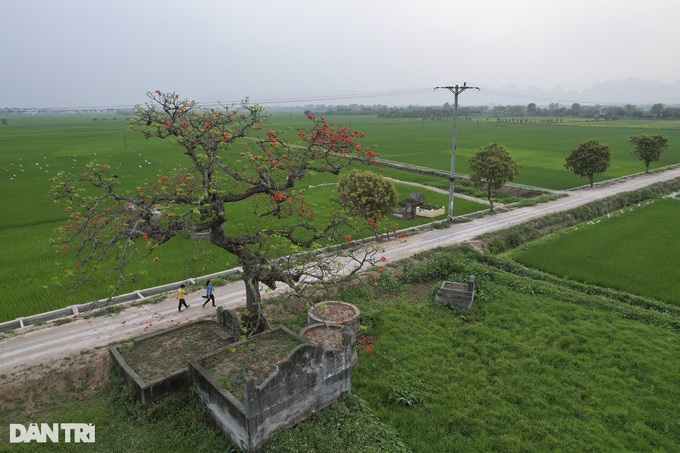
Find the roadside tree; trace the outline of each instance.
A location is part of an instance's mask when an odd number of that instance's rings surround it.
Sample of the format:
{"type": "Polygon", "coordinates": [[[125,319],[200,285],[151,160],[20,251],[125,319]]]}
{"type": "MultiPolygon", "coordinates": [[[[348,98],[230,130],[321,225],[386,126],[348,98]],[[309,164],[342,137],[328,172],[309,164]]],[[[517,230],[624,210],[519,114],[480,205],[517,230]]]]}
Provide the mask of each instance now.
{"type": "Polygon", "coordinates": [[[660,135],[639,134],[630,138],[629,142],[634,145],[634,149],[630,153],[637,157],[645,163],[645,173],[649,173],[649,166],[652,161],[658,161],[662,152],[668,147],[668,139],[660,135]]]}
{"type": "Polygon", "coordinates": [[[591,188],[594,184],[593,180],[595,174],[603,173],[609,167],[610,161],[610,147],[600,144],[598,141],[592,140],[582,144],[576,149],[572,151],[566,159],[565,167],[581,177],[587,176],[591,188]]]}
{"type": "Polygon", "coordinates": [[[339,177],[338,184],[339,201],[353,213],[372,224],[374,224],[393,211],[398,202],[398,193],[392,181],[370,171],[353,169],[339,177]]]}
{"type": "Polygon", "coordinates": [[[503,146],[496,143],[492,143],[479,150],[468,160],[468,164],[471,171],[471,180],[474,185],[482,187],[486,189],[491,213],[493,210],[492,190],[499,189],[507,182],[512,181],[519,171],[519,165],[513,160],[508,152],[503,146]]]}
{"type": "Polygon", "coordinates": [[[244,101],[240,104],[209,109],[176,94],[157,91],[147,94],[149,101],[138,106],[131,127],[149,139],[171,140],[186,157],[187,165],[156,176],[153,180],[139,182],[136,188],[125,190],[106,163],[88,163],[86,172],[78,175],[63,172],[53,179],[52,198],[65,204],[72,219],[60,229],[62,236],[54,242],[73,264],[66,268],[77,284],[82,284],[103,268],[117,276],[116,288],[133,277],[127,265],[184,232],[208,231],[211,243],[238,259],[246,292],[246,307],[241,322],[248,335],[266,329],[268,324],[261,311],[261,283],[274,290],[280,282],[299,292],[352,277],[365,265],[377,263],[378,249],[373,245],[351,240],[360,227],[338,202],[316,217],[303,192],[295,184],[311,172],[337,174],[351,162],[374,163],[376,155],[358,141],[363,135],[344,126],[328,123],[324,118],[308,115],[310,127],[295,130],[294,139],[285,139],[276,131],[264,129],[267,116],[260,107],[244,101]],[[314,255],[320,244],[347,242],[330,254],[314,255]],[[236,231],[229,226],[240,217],[248,217],[250,222],[236,231]]]}

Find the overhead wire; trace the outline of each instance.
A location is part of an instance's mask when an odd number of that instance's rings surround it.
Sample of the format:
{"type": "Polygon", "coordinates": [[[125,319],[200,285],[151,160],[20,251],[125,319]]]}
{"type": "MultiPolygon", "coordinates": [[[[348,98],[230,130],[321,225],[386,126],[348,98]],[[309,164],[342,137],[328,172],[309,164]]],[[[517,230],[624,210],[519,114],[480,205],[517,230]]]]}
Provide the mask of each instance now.
{"type": "MultiPolygon", "coordinates": [[[[438,92],[431,87],[427,88],[419,88],[399,90],[366,92],[318,96],[305,96],[285,98],[257,99],[249,99],[253,103],[264,105],[272,105],[312,103],[321,103],[333,101],[367,99],[430,94],[434,92],[441,96],[446,94],[438,92]]],[[[671,98],[631,102],[607,102],[571,99],[567,98],[543,96],[486,88],[482,86],[480,90],[471,90],[464,93],[467,97],[476,97],[490,95],[497,97],[522,99],[526,101],[560,102],[569,103],[600,105],[604,104],[609,105],[629,104],[634,105],[646,105],[667,102],[680,101],[680,98],[671,98]]],[[[135,105],[127,104],[119,105],[100,105],[61,107],[26,108],[28,109],[78,110],[127,109],[131,109],[135,105]]],[[[199,105],[207,107],[237,104],[242,100],[218,101],[198,102],[199,105]]]]}

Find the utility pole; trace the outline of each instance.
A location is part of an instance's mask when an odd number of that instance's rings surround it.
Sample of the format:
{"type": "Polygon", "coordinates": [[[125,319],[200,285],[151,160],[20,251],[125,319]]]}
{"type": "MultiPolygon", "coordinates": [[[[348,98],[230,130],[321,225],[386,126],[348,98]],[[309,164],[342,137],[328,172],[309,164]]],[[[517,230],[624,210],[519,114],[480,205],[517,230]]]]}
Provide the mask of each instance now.
{"type": "Polygon", "coordinates": [[[466,86],[466,82],[461,86],[457,85],[453,86],[449,86],[435,87],[435,90],[440,89],[445,89],[454,94],[454,109],[453,126],[452,153],[450,173],[450,185],[449,196],[448,215],[448,219],[451,223],[453,220],[454,204],[454,192],[455,170],[456,145],[457,125],[458,95],[468,89],[480,89],[477,87],[466,86]]]}

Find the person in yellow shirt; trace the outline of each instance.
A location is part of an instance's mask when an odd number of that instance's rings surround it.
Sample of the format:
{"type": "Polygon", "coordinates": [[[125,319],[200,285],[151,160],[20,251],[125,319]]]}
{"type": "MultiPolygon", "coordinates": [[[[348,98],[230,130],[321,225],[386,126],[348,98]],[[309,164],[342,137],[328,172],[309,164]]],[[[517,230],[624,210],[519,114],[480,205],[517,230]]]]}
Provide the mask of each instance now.
{"type": "Polygon", "coordinates": [[[185,289],[184,291],[185,285],[181,284],[179,289],[178,290],[177,299],[179,299],[179,305],[177,310],[181,312],[182,306],[183,304],[185,308],[189,308],[189,305],[187,305],[184,296],[185,298],[185,289]]]}

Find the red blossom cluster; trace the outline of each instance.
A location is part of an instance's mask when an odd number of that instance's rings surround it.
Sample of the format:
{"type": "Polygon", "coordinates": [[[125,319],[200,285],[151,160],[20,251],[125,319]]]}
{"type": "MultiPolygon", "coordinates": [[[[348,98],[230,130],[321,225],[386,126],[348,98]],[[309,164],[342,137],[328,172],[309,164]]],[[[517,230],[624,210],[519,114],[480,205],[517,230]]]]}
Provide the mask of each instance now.
{"type": "Polygon", "coordinates": [[[373,336],[368,335],[364,335],[356,339],[356,343],[363,346],[373,344],[375,340],[373,336]]]}

